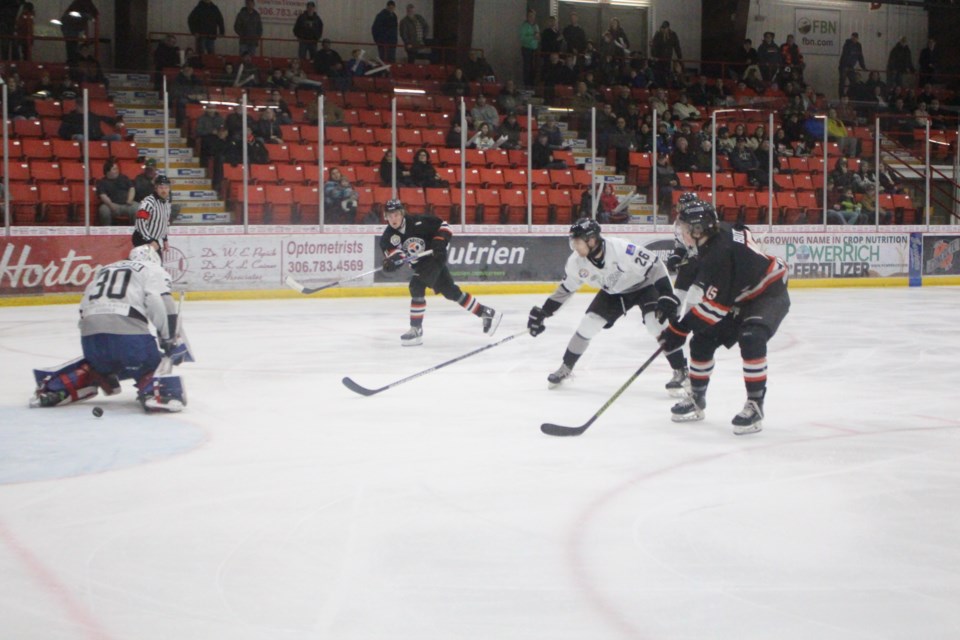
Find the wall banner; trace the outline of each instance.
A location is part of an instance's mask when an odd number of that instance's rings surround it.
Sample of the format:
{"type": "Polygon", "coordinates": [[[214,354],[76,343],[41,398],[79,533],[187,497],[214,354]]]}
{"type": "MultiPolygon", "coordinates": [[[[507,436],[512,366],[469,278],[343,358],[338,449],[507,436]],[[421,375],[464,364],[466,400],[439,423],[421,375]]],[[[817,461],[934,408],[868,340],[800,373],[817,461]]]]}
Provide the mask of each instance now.
{"type": "Polygon", "coordinates": [[[837,10],[829,10],[805,8],[795,8],[794,32],[796,36],[796,42],[803,55],[824,55],[837,56],[841,53],[843,41],[840,29],[840,20],[841,12],[837,10]]]}
{"type": "Polygon", "coordinates": [[[795,234],[755,233],[754,238],[762,252],[783,259],[788,266],[791,278],[857,278],[907,276],[909,268],[909,233],[829,234],[795,234]]]}
{"type": "Polygon", "coordinates": [[[926,235],[923,239],[923,275],[951,275],[960,274],[960,236],[926,235]]]}

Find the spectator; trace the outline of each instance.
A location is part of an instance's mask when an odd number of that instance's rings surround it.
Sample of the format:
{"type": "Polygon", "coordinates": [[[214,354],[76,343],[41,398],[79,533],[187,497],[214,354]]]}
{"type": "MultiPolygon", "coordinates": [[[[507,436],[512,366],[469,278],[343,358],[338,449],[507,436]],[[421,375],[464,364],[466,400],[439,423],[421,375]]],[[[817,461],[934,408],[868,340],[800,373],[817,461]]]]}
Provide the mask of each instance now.
{"type": "Polygon", "coordinates": [[[217,37],[225,34],[225,28],[223,16],[216,4],[211,0],[200,0],[188,16],[188,27],[190,31],[196,38],[196,51],[200,54],[206,53],[211,54],[215,53],[215,44],[217,37]]]}
{"type": "Polygon", "coordinates": [[[780,48],[774,41],[775,33],[768,31],[763,34],[763,40],[757,48],[757,60],[760,73],[764,83],[770,83],[777,74],[781,61],[780,48]]]}
{"type": "Polygon", "coordinates": [[[219,190],[222,184],[224,163],[235,165],[242,161],[242,149],[239,135],[231,136],[227,126],[222,126],[215,131],[215,136],[209,147],[210,154],[213,166],[212,184],[213,188],[219,190]]]}
{"type": "Polygon", "coordinates": [[[62,118],[58,133],[62,139],[80,141],[84,141],[84,124],[86,120],[89,131],[89,137],[91,141],[121,141],[121,136],[116,133],[104,134],[101,126],[102,122],[114,127],[121,122],[122,117],[112,118],[91,113],[85,114],[83,110],[83,102],[78,100],[72,113],[65,114],[62,118]]]}
{"type": "Polygon", "coordinates": [[[154,158],[146,158],[143,171],[135,177],[133,181],[134,189],[134,195],[133,199],[137,202],[141,202],[145,198],[154,193],[154,180],[157,175],[156,166],[158,161],[154,158]]]}
{"type": "Polygon", "coordinates": [[[840,156],[836,161],[828,177],[829,182],[832,186],[834,192],[842,193],[848,189],[853,189],[854,185],[853,179],[853,175],[849,170],[846,158],[840,156]]]}
{"type": "Polygon", "coordinates": [[[167,68],[180,67],[180,50],[177,44],[176,37],[172,34],[168,34],[157,46],[154,54],[154,58],[156,73],[155,87],[158,91],[162,90],[163,80],[163,70],[167,68]]]}
{"type": "Polygon", "coordinates": [[[352,52],[351,58],[347,65],[346,70],[351,77],[365,76],[367,72],[371,67],[367,62],[363,60],[364,51],[361,49],[354,49],[352,52]]]}
{"type": "Polygon", "coordinates": [[[750,150],[755,151],[759,148],[762,142],[767,139],[767,133],[763,125],[757,125],[751,134],[746,135],[746,145],[750,150]]]}
{"type": "Polygon", "coordinates": [[[857,193],[865,193],[869,187],[875,186],[876,175],[873,171],[869,160],[864,159],[860,163],[856,171],[852,172],[852,176],[853,190],[857,193]]]}
{"type": "Polygon", "coordinates": [[[672,107],[673,116],[680,121],[694,121],[701,119],[701,113],[690,102],[689,98],[686,93],[680,93],[678,100],[672,107]]]}
{"type": "Polygon", "coordinates": [[[657,178],[659,204],[660,208],[669,210],[671,206],[672,194],[675,188],[679,188],[679,179],[675,170],[669,163],[669,157],[663,153],[657,156],[656,174],[657,178]]]}
{"type": "Polygon", "coordinates": [[[78,58],[81,41],[87,37],[88,22],[98,20],[99,12],[92,0],[73,0],[64,11],[60,18],[61,31],[65,40],[66,52],[66,60],[68,65],[74,63],[78,58]]]}
{"type": "Polygon", "coordinates": [[[522,95],[516,87],[515,82],[511,79],[504,84],[497,99],[501,111],[506,114],[517,112],[525,106],[526,102],[522,95]]]}
{"type": "Polygon", "coordinates": [[[184,58],[186,64],[190,64],[195,70],[204,69],[205,66],[200,56],[196,53],[194,49],[189,47],[185,49],[184,58]]]}
{"type": "Polygon", "coordinates": [[[193,68],[189,65],[184,65],[174,81],[170,92],[172,101],[174,102],[176,123],[178,127],[184,126],[186,111],[186,105],[190,103],[197,103],[206,98],[206,89],[200,79],[194,73],[193,68]]]}
{"type": "Polygon", "coordinates": [[[708,172],[712,172],[712,164],[713,160],[712,147],[712,143],[709,136],[700,140],[698,147],[695,153],[694,165],[697,167],[696,171],[708,172]]]}
{"type": "Polygon", "coordinates": [[[614,128],[609,133],[607,137],[607,148],[614,151],[615,155],[615,169],[618,174],[625,174],[629,166],[629,153],[635,149],[635,145],[636,133],[633,129],[628,127],[626,119],[622,117],[616,117],[614,128]]]}
{"type": "Polygon", "coordinates": [[[277,119],[276,110],[267,108],[262,111],[260,118],[250,127],[257,139],[266,144],[283,144],[281,128],[277,119]]]}
{"type": "Polygon", "coordinates": [[[554,160],[552,154],[552,150],[547,132],[541,130],[537,132],[536,140],[532,146],[531,153],[531,165],[533,169],[566,169],[566,163],[558,160],[554,160]]]}
{"type": "Polygon", "coordinates": [[[387,186],[406,187],[411,186],[411,173],[404,164],[398,158],[395,164],[396,168],[396,172],[399,177],[395,182],[394,177],[394,158],[392,149],[387,148],[383,157],[380,163],[380,170],[381,186],[387,186]]]}
{"type": "Polygon", "coordinates": [[[328,38],[324,38],[321,42],[321,47],[315,54],[313,58],[313,67],[315,72],[322,75],[330,75],[332,70],[336,64],[343,64],[343,60],[339,53],[331,48],[332,41],[328,38]]]}
{"type": "Polygon", "coordinates": [[[442,90],[445,95],[456,97],[460,97],[469,95],[469,85],[464,76],[462,69],[457,67],[448,77],[443,85],[442,90]]]}
{"type": "Polygon", "coordinates": [[[209,158],[212,154],[212,148],[217,131],[226,124],[223,118],[213,105],[207,105],[204,113],[199,116],[193,126],[193,133],[200,145],[200,160],[201,166],[206,166],[209,158]]]}
{"type": "Polygon", "coordinates": [[[524,130],[519,121],[516,113],[510,111],[499,128],[498,133],[508,138],[500,147],[504,149],[521,149],[521,136],[524,130]]]}
{"type": "Polygon", "coordinates": [[[398,20],[396,14],[396,5],[393,0],[389,0],[386,4],[385,8],[378,13],[371,28],[372,38],[377,45],[380,60],[385,63],[392,63],[396,61],[396,46],[398,42],[398,20]]]}
{"type": "Polygon", "coordinates": [[[584,29],[579,26],[579,16],[576,11],[571,11],[569,15],[569,24],[563,29],[562,36],[566,46],[567,53],[584,54],[587,49],[587,38],[584,29]]]}
{"type": "Polygon", "coordinates": [[[465,79],[469,82],[478,82],[483,81],[494,76],[494,71],[490,65],[479,50],[473,49],[468,54],[468,59],[464,64],[462,68],[465,79]]]}
{"type": "Polygon", "coordinates": [[[481,123],[486,123],[490,125],[491,129],[498,127],[500,123],[500,118],[495,107],[487,102],[485,95],[481,94],[477,98],[474,106],[471,110],[471,114],[474,126],[479,127],[481,123]]]}
{"type": "Polygon", "coordinates": [[[733,64],[730,65],[730,77],[734,80],[741,80],[746,74],[747,69],[757,64],[757,50],[753,47],[751,39],[744,39],[741,49],[738,50],[734,58],[733,64]]]}
{"type": "Polygon", "coordinates": [[[97,182],[96,191],[100,204],[98,208],[98,221],[101,226],[111,226],[118,218],[127,217],[131,223],[140,204],[135,200],[135,189],[132,181],[121,173],[117,161],[111,158],[103,164],[104,178],[97,182]]]}
{"type": "Polygon", "coordinates": [[[239,38],[239,53],[241,57],[247,55],[252,56],[258,54],[259,42],[263,34],[263,28],[260,14],[255,8],[255,0],[245,0],[244,6],[237,14],[234,25],[234,30],[239,38]]]}
{"type": "Polygon", "coordinates": [[[866,224],[890,224],[893,220],[892,212],[886,211],[879,203],[875,186],[871,185],[867,189],[861,201],[861,213],[863,220],[866,224]]]}
{"type": "Polygon", "coordinates": [[[541,55],[545,56],[551,53],[558,53],[562,52],[562,48],[561,44],[562,36],[558,28],[556,15],[547,17],[547,26],[541,31],[540,48],[541,55]]]}
{"type": "Polygon", "coordinates": [[[406,15],[399,23],[399,30],[400,36],[404,43],[408,63],[414,63],[418,57],[430,60],[431,56],[429,51],[424,52],[424,46],[426,45],[429,27],[424,17],[416,12],[414,4],[407,4],[406,9],[406,15]]]}
{"type": "Polygon", "coordinates": [[[447,182],[439,178],[435,169],[430,160],[429,154],[426,149],[419,149],[414,156],[414,160],[410,168],[410,181],[414,186],[424,188],[445,187],[449,186],[447,182]]]}
{"type": "Polygon", "coordinates": [[[317,12],[315,2],[311,1],[306,3],[305,11],[298,16],[293,29],[294,36],[298,39],[298,59],[305,59],[314,60],[318,44],[322,37],[324,24],[317,12]]]}
{"type": "Polygon", "coordinates": [[[912,61],[912,54],[906,36],[902,36],[894,46],[890,52],[887,64],[887,80],[893,86],[902,86],[902,81],[905,74],[912,73],[916,71],[912,61]]]}
{"type": "Polygon", "coordinates": [[[455,114],[452,120],[451,127],[447,134],[445,145],[448,148],[461,148],[463,141],[463,134],[459,114],[455,114]]]}
{"type": "Polygon", "coordinates": [[[840,224],[844,225],[863,223],[863,217],[861,213],[861,205],[857,203],[852,189],[848,188],[844,190],[842,196],[827,213],[827,221],[831,224],[840,224]]]}
{"type": "MultiPolygon", "coordinates": [[[[615,53],[616,57],[621,58],[629,55],[630,41],[618,18],[614,17],[609,20],[607,32],[610,34],[612,42],[617,48],[615,53]]],[[[665,23],[669,29],[669,23],[665,22],[665,23]]],[[[663,29],[663,24],[660,28],[663,29]]]]}
{"type": "Polygon", "coordinates": [[[525,87],[531,88],[535,83],[535,62],[536,56],[540,43],[540,34],[538,25],[536,23],[536,11],[531,8],[527,10],[526,19],[521,25],[519,29],[522,65],[522,79],[525,87]]]}
{"type": "Polygon", "coordinates": [[[923,86],[928,83],[935,83],[937,80],[936,74],[939,67],[939,53],[936,49],[936,40],[933,38],[929,38],[926,47],[920,52],[919,59],[919,85],[923,86]]]}
{"type": "Polygon", "coordinates": [[[847,157],[857,157],[858,142],[856,137],[848,135],[847,129],[843,121],[838,118],[836,109],[832,108],[828,110],[827,123],[827,132],[828,140],[838,143],[841,153],[847,157]]]}
{"type": "Polygon", "coordinates": [[[35,106],[34,100],[28,96],[16,75],[11,75],[7,80],[7,92],[8,116],[13,120],[34,119],[38,116],[35,106]]]}
{"type": "Polygon", "coordinates": [[[479,125],[475,134],[467,143],[468,147],[472,146],[477,149],[484,150],[499,148],[500,144],[506,141],[505,135],[498,139],[494,138],[494,130],[488,123],[484,122],[479,125]]]}
{"type": "Polygon", "coordinates": [[[756,154],[746,146],[746,139],[742,137],[737,139],[735,148],[730,157],[731,168],[736,172],[746,174],[749,182],[752,186],[765,187],[768,183],[768,177],[766,172],[766,168],[761,168],[756,154]]]}
{"type": "Polygon", "coordinates": [[[282,97],[281,92],[277,89],[273,89],[268,99],[265,101],[264,106],[271,110],[275,111],[276,119],[279,124],[292,124],[292,114],[288,104],[282,97]]]}
{"type": "Polygon", "coordinates": [[[558,124],[554,115],[548,114],[545,119],[544,123],[539,127],[539,134],[546,134],[549,146],[553,149],[560,149],[563,145],[563,133],[558,124]]]}
{"type": "Polygon", "coordinates": [[[235,82],[235,86],[241,87],[248,86],[255,87],[260,85],[260,72],[253,62],[252,54],[244,54],[241,58],[241,64],[235,82]]]}
{"type": "Polygon", "coordinates": [[[791,70],[794,78],[802,82],[803,72],[805,65],[803,57],[799,50],[798,46],[796,45],[794,35],[791,34],[787,36],[785,43],[780,47],[780,60],[783,65],[791,70]]]}
{"type": "Polygon", "coordinates": [[[688,89],[686,93],[692,104],[697,107],[704,107],[711,106],[712,102],[712,98],[710,94],[710,88],[707,83],[707,77],[702,74],[698,76],[697,82],[688,89]]]}
{"type": "Polygon", "coordinates": [[[619,205],[619,201],[615,193],[613,184],[607,184],[604,187],[599,199],[598,205],[597,220],[602,223],[626,223],[629,219],[629,214],[624,211],[615,211],[619,205]]]}
{"type": "Polygon", "coordinates": [[[664,21],[659,30],[654,36],[651,43],[651,56],[654,60],[653,68],[655,80],[660,87],[665,86],[671,73],[673,55],[675,52],[677,59],[682,59],[682,54],[679,39],[676,33],[671,30],[669,21],[664,21]]]}
{"type": "Polygon", "coordinates": [[[78,54],[73,63],[70,64],[69,71],[72,78],[78,84],[88,83],[108,85],[108,79],[103,73],[101,65],[94,55],[94,49],[91,43],[80,43],[78,54]]]}
{"type": "Polygon", "coordinates": [[[675,147],[671,156],[671,161],[674,169],[679,173],[701,171],[706,170],[697,166],[695,152],[689,148],[689,143],[686,137],[682,136],[676,136],[674,143],[675,147]]]}
{"type": "Polygon", "coordinates": [[[329,177],[324,186],[325,223],[334,224],[347,224],[355,222],[358,204],[358,194],[349,181],[341,172],[339,168],[334,167],[329,170],[329,177]]]}
{"type": "Polygon", "coordinates": [[[862,50],[862,46],[859,41],[859,36],[857,32],[853,32],[850,37],[844,43],[839,60],[839,84],[842,92],[844,80],[849,78],[852,82],[856,76],[855,69],[858,64],[861,69],[866,69],[865,63],[862,50]]]}
{"type": "Polygon", "coordinates": [[[12,60],[20,59],[29,62],[32,58],[32,52],[34,37],[34,23],[35,13],[34,4],[30,2],[25,2],[21,5],[19,14],[16,16],[13,33],[16,39],[12,44],[12,60]]]}

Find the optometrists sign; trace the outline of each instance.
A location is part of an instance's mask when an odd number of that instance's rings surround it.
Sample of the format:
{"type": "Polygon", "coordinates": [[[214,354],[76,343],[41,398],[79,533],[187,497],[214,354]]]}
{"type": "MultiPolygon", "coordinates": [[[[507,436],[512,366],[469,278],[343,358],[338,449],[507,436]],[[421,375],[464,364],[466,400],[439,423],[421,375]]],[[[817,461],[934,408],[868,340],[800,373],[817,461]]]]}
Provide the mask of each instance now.
{"type": "Polygon", "coordinates": [[[803,8],[795,8],[794,32],[796,36],[796,42],[803,55],[829,55],[836,56],[840,54],[843,42],[840,29],[840,11],[803,8]]]}

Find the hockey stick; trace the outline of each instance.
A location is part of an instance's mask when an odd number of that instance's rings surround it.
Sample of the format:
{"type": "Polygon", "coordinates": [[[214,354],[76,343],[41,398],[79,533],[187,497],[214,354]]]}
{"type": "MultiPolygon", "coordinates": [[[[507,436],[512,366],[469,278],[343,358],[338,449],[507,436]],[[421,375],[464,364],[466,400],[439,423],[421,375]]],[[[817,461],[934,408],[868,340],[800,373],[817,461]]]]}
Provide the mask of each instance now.
{"type": "MultiPolygon", "coordinates": [[[[326,289],[335,287],[343,283],[362,278],[374,274],[383,270],[383,265],[378,268],[314,288],[306,287],[291,276],[287,275],[284,281],[287,286],[303,294],[309,295],[326,289]]],[[[401,262],[399,266],[408,265],[426,256],[430,255],[434,252],[428,249],[415,255],[408,256],[401,262]]]]}
{"type": "Polygon", "coordinates": [[[614,402],[634,381],[663,351],[663,347],[660,347],[648,358],[595,414],[584,424],[578,427],[573,427],[565,426],[549,423],[542,424],[540,428],[544,434],[556,436],[578,436],[587,430],[607,408],[609,408],[614,402]]]}
{"type": "Polygon", "coordinates": [[[496,342],[488,344],[484,346],[406,377],[379,388],[373,389],[364,387],[355,382],[349,377],[344,377],[341,382],[351,390],[359,394],[366,396],[370,396],[410,381],[477,354],[489,349],[499,346],[509,341],[528,333],[529,332],[525,330],[519,333],[508,336],[496,342]]]}

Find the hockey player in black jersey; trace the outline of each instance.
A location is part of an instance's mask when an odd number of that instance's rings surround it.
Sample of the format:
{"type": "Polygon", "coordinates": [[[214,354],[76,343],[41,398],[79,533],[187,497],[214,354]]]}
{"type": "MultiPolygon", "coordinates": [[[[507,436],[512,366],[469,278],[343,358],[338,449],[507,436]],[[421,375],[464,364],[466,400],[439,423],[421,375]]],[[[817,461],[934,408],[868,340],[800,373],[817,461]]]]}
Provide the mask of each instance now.
{"type": "MultiPolygon", "coordinates": [[[[529,313],[528,329],[534,337],[545,331],[544,320],[552,315],[586,282],[601,289],[590,304],[574,335],[569,342],[559,369],[547,376],[552,388],[571,376],[575,364],[588,347],[591,339],[603,329],[610,327],[633,307],[639,307],[645,324],[654,337],[658,336],[665,321],[676,317],[678,304],[663,264],[656,255],[625,239],[601,236],[601,227],[594,219],[582,218],[572,225],[570,232],[571,254],[566,263],[564,279],[541,307],[533,307],[529,313]]],[[[665,387],[673,395],[682,395],[687,381],[686,361],[681,344],[677,348],[664,351],[675,375],[665,387]]]]}
{"type": "Polygon", "coordinates": [[[690,251],[696,251],[697,269],[688,299],[689,311],[666,326],[659,339],[666,350],[684,345],[688,334],[693,333],[690,343],[690,396],[672,408],[672,419],[677,422],[703,420],[707,388],[714,365],[714,354],[718,347],[740,345],[747,398],[743,410],[733,418],[734,434],[740,435],[758,432],[762,427],[764,397],[766,392],[767,344],[788,312],[790,304],[787,288],[787,269],[781,260],[762,254],[753,243],[749,229],[744,226],[719,223],[715,209],[709,203],[697,201],[686,205],[681,211],[676,222],[678,234],[690,251]]]}
{"type": "Polygon", "coordinates": [[[447,248],[453,233],[446,222],[433,216],[407,215],[403,205],[397,198],[386,201],[384,213],[388,225],[380,238],[380,247],[384,255],[383,268],[386,273],[396,270],[407,256],[414,256],[428,249],[432,250],[432,254],[410,264],[415,273],[408,284],[411,296],[410,313],[410,329],[401,336],[401,345],[414,346],[422,344],[423,320],[426,307],[425,291],[429,288],[481,318],[484,334],[493,335],[502,320],[502,313],[497,312],[491,307],[480,304],[472,295],[461,290],[454,281],[446,265],[447,248]]]}

